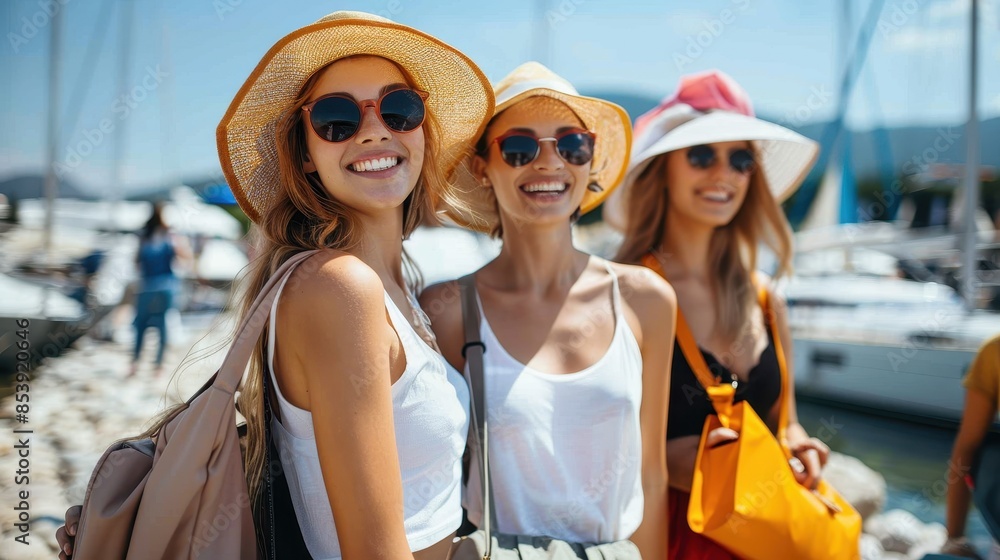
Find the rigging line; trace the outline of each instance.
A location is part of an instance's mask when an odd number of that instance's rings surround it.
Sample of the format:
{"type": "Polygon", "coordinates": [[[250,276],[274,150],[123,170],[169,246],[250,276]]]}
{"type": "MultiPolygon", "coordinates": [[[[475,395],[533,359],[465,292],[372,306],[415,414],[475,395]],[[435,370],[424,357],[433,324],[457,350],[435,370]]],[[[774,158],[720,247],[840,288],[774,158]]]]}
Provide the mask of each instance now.
{"type": "Polygon", "coordinates": [[[883,199],[879,204],[884,206],[879,216],[869,216],[873,219],[894,220],[901,201],[902,193],[897,194],[892,192],[892,186],[895,181],[895,166],[890,137],[881,103],[877,80],[878,73],[874,69],[875,59],[869,63],[868,85],[870,90],[869,95],[873,101],[870,105],[873,115],[872,120],[875,125],[872,130],[874,141],[883,199]]]}
{"type": "MultiPolygon", "coordinates": [[[[825,171],[830,158],[831,149],[843,130],[845,117],[849,104],[849,99],[868,53],[875,30],[885,4],[885,0],[873,0],[870,5],[863,25],[859,31],[854,48],[849,58],[842,77],[835,118],[826,124],[820,137],[821,154],[813,170],[825,171]]],[[[794,197],[789,214],[790,221],[797,226],[803,220],[814,200],[819,186],[819,181],[813,180],[803,186],[794,197]]]]}
{"type": "Polygon", "coordinates": [[[111,19],[109,15],[112,5],[112,0],[105,0],[103,4],[94,29],[94,38],[90,41],[77,77],[74,88],[68,91],[74,92],[74,103],[68,103],[63,121],[65,138],[69,139],[70,132],[76,130],[94,75],[95,60],[103,50],[104,40],[107,35],[107,30],[111,19]],[[77,96],[76,92],[80,92],[77,96]]]}

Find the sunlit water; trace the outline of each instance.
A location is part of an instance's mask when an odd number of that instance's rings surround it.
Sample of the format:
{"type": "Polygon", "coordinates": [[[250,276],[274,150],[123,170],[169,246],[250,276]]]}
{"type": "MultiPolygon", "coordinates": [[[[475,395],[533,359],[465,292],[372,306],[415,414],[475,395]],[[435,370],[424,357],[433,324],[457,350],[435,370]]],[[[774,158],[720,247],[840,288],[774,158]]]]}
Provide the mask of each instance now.
{"type": "MultiPolygon", "coordinates": [[[[945,523],[946,497],[946,471],[956,430],[913,423],[902,420],[882,417],[811,402],[798,402],[799,420],[810,434],[818,434],[834,450],[857,458],[884,476],[888,491],[885,511],[897,508],[909,511],[925,523],[934,522],[945,523]]],[[[967,525],[967,535],[981,553],[986,554],[990,547],[991,538],[981,516],[973,507],[967,525]]]]}

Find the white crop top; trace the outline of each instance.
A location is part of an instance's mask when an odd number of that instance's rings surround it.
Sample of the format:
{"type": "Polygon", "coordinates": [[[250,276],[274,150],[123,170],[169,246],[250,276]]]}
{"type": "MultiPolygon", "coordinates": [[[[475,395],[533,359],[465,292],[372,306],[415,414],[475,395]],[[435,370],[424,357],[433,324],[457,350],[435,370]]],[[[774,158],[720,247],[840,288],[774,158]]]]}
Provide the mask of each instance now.
{"type": "MultiPolygon", "coordinates": [[[[482,311],[480,334],[486,347],[484,365],[492,483],[497,517],[493,528],[499,532],[551,537],[576,542],[610,542],[630,538],[643,518],[644,501],[641,480],[641,440],[639,419],[642,389],[642,357],[637,342],[622,313],[618,279],[609,265],[605,264],[612,278],[615,328],[611,344],[603,357],[582,371],[566,374],[544,373],[520,363],[503,348],[482,311]]],[[[471,521],[480,527],[482,516],[482,494],[478,462],[473,463],[464,499],[471,521]]]]}
{"type": "MultiPolygon", "coordinates": [[[[386,292],[385,302],[392,324],[400,338],[406,359],[405,371],[391,387],[395,435],[402,480],[405,531],[411,551],[422,550],[440,541],[458,528],[462,519],[461,499],[462,459],[468,432],[469,390],[464,378],[419,336],[386,292]]],[[[311,413],[289,403],[281,393],[274,375],[275,316],[284,280],[272,306],[268,339],[268,360],[282,421],[272,417],[272,434],[281,457],[293,457],[291,464],[284,464],[292,503],[308,550],[315,560],[341,560],[341,552],[333,516],[318,457],[311,413]]]]}

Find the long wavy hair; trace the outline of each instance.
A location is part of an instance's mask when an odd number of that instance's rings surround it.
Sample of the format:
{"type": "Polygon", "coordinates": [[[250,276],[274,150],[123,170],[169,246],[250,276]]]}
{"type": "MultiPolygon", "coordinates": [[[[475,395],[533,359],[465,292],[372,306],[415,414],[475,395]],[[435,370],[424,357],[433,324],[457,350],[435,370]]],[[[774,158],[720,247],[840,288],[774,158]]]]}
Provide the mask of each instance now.
{"type": "MultiPolygon", "coordinates": [[[[764,174],[758,165],[752,173],[746,198],[732,221],[724,226],[716,228],[710,244],[710,260],[714,281],[711,287],[716,305],[716,329],[729,341],[735,340],[744,329],[749,327],[751,314],[756,303],[756,291],[753,284],[753,276],[756,269],[759,243],[772,249],[778,262],[775,278],[791,273],[792,247],[792,232],[782,209],[771,194],[764,174]]],[[[653,159],[629,186],[625,204],[627,224],[623,242],[615,258],[618,262],[639,264],[645,254],[662,250],[669,206],[666,180],[668,167],[668,154],[662,154],[653,159]]]]}
{"type": "MultiPolygon", "coordinates": [[[[356,213],[349,207],[330,196],[315,173],[307,174],[301,166],[307,155],[306,140],[301,108],[309,99],[324,67],[308,79],[295,99],[282,114],[276,127],[279,178],[275,200],[251,231],[251,241],[254,257],[234,286],[230,299],[239,310],[238,325],[246,318],[253,303],[275,271],[294,254],[312,249],[335,249],[349,251],[359,244],[362,232],[356,213]]],[[[423,165],[415,188],[403,203],[403,239],[407,237],[421,224],[440,224],[435,210],[437,204],[449,204],[461,209],[465,205],[454,196],[443,171],[441,128],[429,107],[422,127],[425,139],[423,165]]],[[[252,354],[248,371],[240,386],[236,406],[245,419],[247,428],[244,463],[247,484],[255,513],[260,505],[259,499],[267,445],[264,435],[263,377],[267,371],[267,326],[252,354]]],[[[404,268],[412,290],[418,291],[421,281],[418,269],[404,251],[404,268]]],[[[181,404],[161,413],[142,437],[153,437],[181,404]]],[[[411,87],[415,83],[410,75],[400,68],[411,87]]],[[[234,342],[232,337],[225,344],[234,342]]]]}

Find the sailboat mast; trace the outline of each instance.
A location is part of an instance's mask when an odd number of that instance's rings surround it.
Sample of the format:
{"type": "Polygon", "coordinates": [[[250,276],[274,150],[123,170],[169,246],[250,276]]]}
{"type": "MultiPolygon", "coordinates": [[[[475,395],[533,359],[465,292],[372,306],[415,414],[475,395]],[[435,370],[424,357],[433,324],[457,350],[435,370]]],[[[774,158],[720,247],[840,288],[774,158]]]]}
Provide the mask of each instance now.
{"type": "MultiPolygon", "coordinates": [[[[130,66],[130,55],[132,50],[133,0],[124,0],[118,3],[120,19],[119,24],[119,58],[117,93],[121,96],[129,97],[128,79],[130,66]]],[[[126,147],[125,142],[125,123],[118,123],[114,130],[113,142],[111,191],[108,197],[111,201],[110,222],[110,229],[117,232],[121,227],[119,217],[121,201],[123,195],[122,182],[122,166],[126,147]]]]}
{"type": "Polygon", "coordinates": [[[969,74],[968,99],[969,115],[966,127],[967,153],[966,157],[964,227],[962,242],[962,294],[967,310],[975,309],[976,293],[977,289],[976,276],[978,257],[976,246],[976,228],[975,221],[980,195],[980,165],[979,122],[977,108],[978,24],[978,0],[970,0],[971,4],[969,74]]]}
{"type": "Polygon", "coordinates": [[[46,199],[46,208],[43,239],[44,247],[44,255],[47,265],[52,263],[52,232],[54,225],[54,207],[58,189],[58,180],[55,169],[57,154],[59,104],[61,33],[63,10],[57,8],[52,16],[50,30],[49,81],[47,136],[47,162],[44,184],[44,191],[46,199]]]}
{"type": "Polygon", "coordinates": [[[547,13],[549,4],[548,0],[535,0],[535,9],[534,34],[532,58],[542,64],[547,66],[551,65],[549,48],[550,42],[550,27],[548,23],[547,13]]]}

